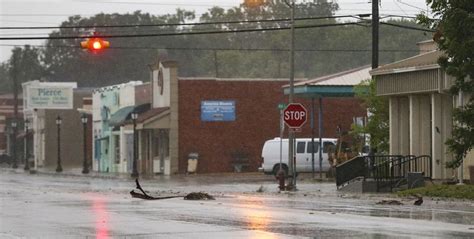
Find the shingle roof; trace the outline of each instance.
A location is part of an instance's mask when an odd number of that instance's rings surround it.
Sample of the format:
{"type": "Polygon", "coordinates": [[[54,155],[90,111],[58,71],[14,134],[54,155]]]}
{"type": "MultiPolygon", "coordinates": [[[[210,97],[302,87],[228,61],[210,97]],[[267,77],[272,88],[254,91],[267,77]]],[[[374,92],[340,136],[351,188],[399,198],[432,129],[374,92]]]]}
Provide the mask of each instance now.
{"type": "MultiPolygon", "coordinates": [[[[359,84],[363,81],[371,78],[369,72],[371,68],[370,66],[365,66],[356,68],[341,72],[308,80],[295,83],[295,86],[302,86],[306,85],[319,86],[351,86],[359,84]]],[[[286,88],[290,85],[286,85],[284,87],[286,88]]]]}
{"type": "Polygon", "coordinates": [[[394,73],[398,71],[406,71],[418,69],[419,70],[425,68],[439,68],[438,61],[439,57],[444,54],[440,51],[433,51],[426,53],[422,54],[402,60],[388,64],[382,66],[378,68],[371,71],[370,72],[371,75],[380,75],[394,73]]]}

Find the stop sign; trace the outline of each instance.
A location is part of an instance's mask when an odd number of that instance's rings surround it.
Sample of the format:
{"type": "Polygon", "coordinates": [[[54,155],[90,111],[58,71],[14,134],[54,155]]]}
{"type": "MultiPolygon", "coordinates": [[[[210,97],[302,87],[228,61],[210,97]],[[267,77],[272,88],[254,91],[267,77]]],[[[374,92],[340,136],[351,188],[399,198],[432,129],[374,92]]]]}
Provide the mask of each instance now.
{"type": "Polygon", "coordinates": [[[307,111],[305,107],[302,104],[298,103],[292,103],[287,106],[283,112],[283,116],[285,124],[290,128],[300,128],[306,122],[307,118],[307,111]]]}

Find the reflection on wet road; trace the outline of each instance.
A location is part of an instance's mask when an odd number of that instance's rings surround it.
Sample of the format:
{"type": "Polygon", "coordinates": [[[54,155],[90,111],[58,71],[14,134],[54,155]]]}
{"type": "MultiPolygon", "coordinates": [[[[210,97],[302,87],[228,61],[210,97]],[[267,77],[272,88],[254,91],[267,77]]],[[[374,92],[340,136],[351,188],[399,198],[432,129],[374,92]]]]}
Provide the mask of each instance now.
{"type": "Polygon", "coordinates": [[[0,238],[43,238],[86,237],[103,239],[120,237],[143,238],[308,238],[474,238],[474,209],[473,202],[449,202],[426,199],[423,206],[417,207],[408,199],[400,206],[384,206],[374,204],[381,196],[348,196],[337,193],[332,184],[301,183],[297,193],[277,193],[273,182],[263,180],[258,182],[246,181],[240,183],[235,181],[229,182],[222,178],[198,179],[194,181],[190,178],[178,180],[152,181],[144,181],[141,185],[152,193],[164,195],[182,195],[195,191],[204,191],[216,196],[216,200],[208,201],[190,201],[179,198],[165,200],[151,201],[131,198],[128,193],[134,186],[133,181],[128,179],[98,179],[75,177],[59,177],[2,172],[0,179],[1,208],[0,213],[0,238]],[[268,188],[264,194],[254,192],[262,185],[268,188]]]}

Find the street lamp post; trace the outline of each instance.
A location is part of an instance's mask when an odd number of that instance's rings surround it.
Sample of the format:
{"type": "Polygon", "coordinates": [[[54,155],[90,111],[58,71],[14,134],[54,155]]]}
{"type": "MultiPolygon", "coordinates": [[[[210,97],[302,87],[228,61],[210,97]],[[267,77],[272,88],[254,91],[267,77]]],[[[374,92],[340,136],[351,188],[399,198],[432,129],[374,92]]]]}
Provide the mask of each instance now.
{"type": "Polygon", "coordinates": [[[16,117],[11,123],[11,125],[13,132],[12,142],[13,146],[13,163],[12,168],[18,168],[17,155],[17,146],[16,142],[17,130],[17,124],[16,117]]]}
{"type": "Polygon", "coordinates": [[[83,152],[84,156],[83,167],[82,173],[84,174],[88,174],[89,173],[89,169],[87,161],[87,122],[88,120],[87,115],[83,114],[81,117],[81,119],[83,126],[83,152]]]}
{"type": "Polygon", "coordinates": [[[57,131],[57,165],[56,172],[62,172],[63,170],[61,164],[60,146],[60,131],[62,120],[60,116],[58,115],[56,119],[57,131]]]}
{"type": "Polygon", "coordinates": [[[131,115],[131,117],[133,121],[133,171],[131,175],[132,177],[137,178],[138,178],[139,175],[137,167],[137,146],[136,127],[136,121],[138,117],[138,113],[136,112],[132,112],[131,115]]]}
{"type": "Polygon", "coordinates": [[[24,155],[25,159],[25,164],[24,169],[25,171],[29,171],[29,156],[28,139],[28,131],[30,126],[29,125],[29,121],[27,118],[24,123],[25,133],[24,139],[25,149],[24,155]]]}

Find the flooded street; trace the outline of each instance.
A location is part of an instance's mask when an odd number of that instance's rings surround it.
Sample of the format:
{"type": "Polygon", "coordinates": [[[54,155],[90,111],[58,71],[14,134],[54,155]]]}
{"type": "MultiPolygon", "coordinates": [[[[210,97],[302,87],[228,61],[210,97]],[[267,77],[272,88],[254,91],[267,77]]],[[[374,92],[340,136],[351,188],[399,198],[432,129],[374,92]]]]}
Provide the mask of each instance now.
{"type": "Polygon", "coordinates": [[[206,192],[214,196],[217,200],[203,201],[192,201],[179,198],[150,201],[130,197],[129,191],[135,188],[134,180],[127,178],[118,178],[112,179],[71,176],[60,176],[40,174],[34,175],[4,170],[0,176],[0,238],[7,238],[200,238],[383,238],[474,238],[474,201],[440,201],[426,197],[422,206],[414,206],[412,199],[400,199],[404,205],[377,205],[376,202],[387,198],[387,195],[355,194],[345,194],[336,192],[334,183],[315,183],[310,180],[298,181],[298,192],[278,193],[273,177],[256,174],[225,174],[201,176],[178,176],[170,178],[142,179],[141,184],[144,189],[154,196],[183,195],[192,192],[206,192]],[[261,187],[263,192],[255,192],[261,187]]]}

